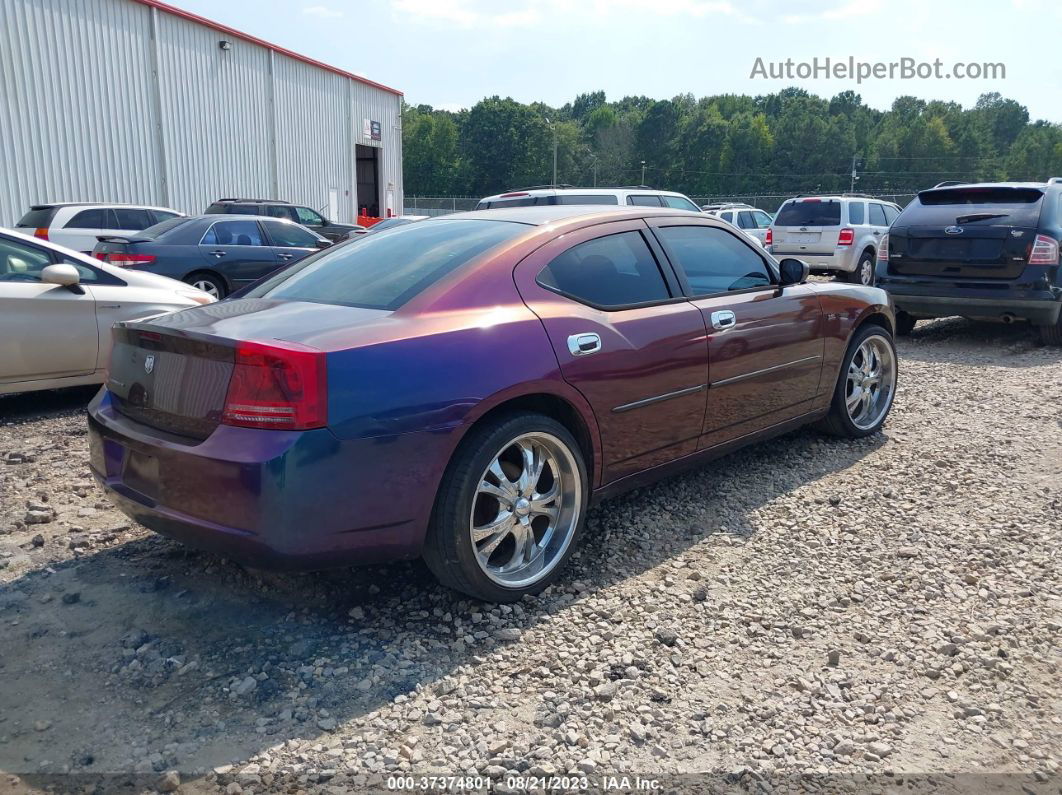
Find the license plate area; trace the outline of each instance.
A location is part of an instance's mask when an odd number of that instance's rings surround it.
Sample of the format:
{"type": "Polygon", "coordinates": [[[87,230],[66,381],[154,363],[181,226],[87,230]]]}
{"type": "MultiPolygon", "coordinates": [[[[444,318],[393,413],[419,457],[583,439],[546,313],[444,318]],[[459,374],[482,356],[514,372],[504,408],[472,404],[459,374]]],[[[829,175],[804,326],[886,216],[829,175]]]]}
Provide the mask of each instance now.
{"type": "Polygon", "coordinates": [[[130,449],[127,454],[122,479],[126,486],[144,495],[153,499],[157,497],[159,472],[158,459],[154,456],[138,452],[130,449]]]}

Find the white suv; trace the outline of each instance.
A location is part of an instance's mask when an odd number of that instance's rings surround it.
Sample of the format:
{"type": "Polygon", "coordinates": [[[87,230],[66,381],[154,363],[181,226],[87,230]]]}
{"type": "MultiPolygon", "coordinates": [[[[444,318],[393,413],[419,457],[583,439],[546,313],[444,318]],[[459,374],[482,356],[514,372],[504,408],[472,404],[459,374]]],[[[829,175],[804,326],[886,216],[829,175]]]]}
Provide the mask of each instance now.
{"type": "Polygon", "coordinates": [[[685,195],[675,192],[657,190],[644,186],[634,186],[615,188],[578,188],[570,186],[538,186],[485,197],[476,206],[476,210],[530,206],[557,205],[624,205],[658,207],[666,207],[700,213],[701,209],[685,195]]]}
{"type": "Polygon", "coordinates": [[[874,284],[875,257],[878,244],[900,212],[899,205],[865,196],[849,195],[797,197],[783,203],[769,229],[766,242],[768,249],[776,258],[795,257],[807,262],[812,272],[833,273],[849,282],[867,285],[874,284]]]}
{"type": "Polygon", "coordinates": [[[159,222],[184,215],[178,211],[168,208],[138,205],[76,202],[60,202],[35,205],[18,221],[14,228],[33,231],[28,234],[90,255],[100,236],[120,236],[131,231],[141,231],[159,222]]]}
{"type": "Polygon", "coordinates": [[[761,245],[765,245],[767,232],[772,223],[772,217],[766,212],[747,204],[735,203],[733,204],[703,205],[702,210],[708,214],[712,215],[736,226],[752,237],[756,238],[761,245]]]}

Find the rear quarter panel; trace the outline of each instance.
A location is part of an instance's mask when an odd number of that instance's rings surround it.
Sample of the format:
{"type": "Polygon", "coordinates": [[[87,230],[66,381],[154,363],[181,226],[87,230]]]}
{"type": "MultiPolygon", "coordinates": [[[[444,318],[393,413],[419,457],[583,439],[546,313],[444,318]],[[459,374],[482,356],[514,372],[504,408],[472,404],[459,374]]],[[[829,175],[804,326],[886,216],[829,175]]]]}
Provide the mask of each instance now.
{"type": "MultiPolygon", "coordinates": [[[[835,382],[850,339],[853,333],[871,317],[877,315],[883,317],[890,333],[895,333],[895,314],[889,295],[880,288],[831,282],[810,282],[818,295],[823,315],[824,353],[823,378],[835,382]]],[[[829,388],[826,400],[828,404],[833,392],[829,388]]]]}

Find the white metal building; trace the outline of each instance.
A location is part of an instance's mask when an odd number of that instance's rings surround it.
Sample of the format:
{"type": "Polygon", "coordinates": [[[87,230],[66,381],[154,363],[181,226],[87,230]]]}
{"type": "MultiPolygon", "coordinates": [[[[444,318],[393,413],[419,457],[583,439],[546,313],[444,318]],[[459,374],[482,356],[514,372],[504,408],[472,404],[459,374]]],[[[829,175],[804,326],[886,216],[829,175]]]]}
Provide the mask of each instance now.
{"type": "Polygon", "coordinates": [[[169,206],[188,213],[201,213],[212,201],[224,197],[283,199],[320,210],[335,221],[350,222],[364,207],[374,216],[402,208],[401,92],[297,54],[155,0],[0,0],[0,226],[11,226],[33,204],[50,201],[113,201],[169,206]]]}

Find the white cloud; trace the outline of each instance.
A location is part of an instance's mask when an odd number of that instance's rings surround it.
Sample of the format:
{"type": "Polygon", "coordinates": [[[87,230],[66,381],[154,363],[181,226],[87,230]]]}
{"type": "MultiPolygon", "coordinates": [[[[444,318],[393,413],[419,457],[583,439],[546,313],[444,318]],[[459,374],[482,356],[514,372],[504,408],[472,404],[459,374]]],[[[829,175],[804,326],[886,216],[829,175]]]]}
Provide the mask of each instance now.
{"type": "Polygon", "coordinates": [[[821,12],[809,14],[792,14],[783,16],[782,21],[786,24],[801,24],[809,22],[846,20],[861,17],[875,15],[883,9],[883,4],[881,0],[850,0],[850,1],[821,12]]]}
{"type": "Polygon", "coordinates": [[[342,10],[332,8],[328,6],[319,4],[305,7],[301,10],[304,15],[316,17],[322,19],[337,19],[345,16],[342,10]]]}
{"type": "MultiPolygon", "coordinates": [[[[487,0],[391,0],[393,9],[420,22],[439,22],[463,28],[528,28],[550,20],[571,19],[581,14],[600,19],[613,16],[645,13],[645,0],[589,0],[573,3],[568,0],[526,0],[501,4],[487,0]]],[[[652,15],[666,17],[684,16],[700,18],[716,15],[753,23],[758,21],[743,12],[729,0],[657,0],[652,7],[652,15]]]]}
{"type": "Polygon", "coordinates": [[[464,28],[483,27],[505,28],[524,27],[533,25],[540,21],[539,13],[534,4],[529,4],[520,9],[499,11],[497,5],[479,3],[472,0],[392,0],[392,5],[395,10],[411,17],[418,22],[441,22],[464,28]]]}

